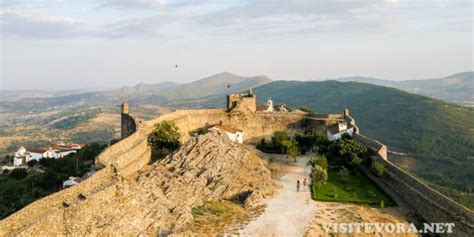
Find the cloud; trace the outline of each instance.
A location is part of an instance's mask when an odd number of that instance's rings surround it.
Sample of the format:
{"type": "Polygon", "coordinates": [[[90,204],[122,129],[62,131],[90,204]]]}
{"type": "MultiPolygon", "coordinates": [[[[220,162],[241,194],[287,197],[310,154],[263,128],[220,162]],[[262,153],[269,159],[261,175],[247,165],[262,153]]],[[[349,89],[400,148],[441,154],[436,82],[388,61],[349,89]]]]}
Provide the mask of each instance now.
{"type": "Polygon", "coordinates": [[[32,37],[37,38],[47,38],[62,37],[66,35],[71,36],[80,35],[84,33],[93,33],[94,25],[81,20],[65,17],[47,15],[36,13],[29,13],[14,11],[5,11],[1,16],[2,20],[1,24],[3,29],[4,37],[24,37],[28,38],[32,37]]]}
{"type": "Polygon", "coordinates": [[[132,9],[149,8],[156,8],[164,6],[167,2],[166,0],[108,0],[102,5],[105,7],[114,7],[123,9],[127,9],[134,8],[132,9]]]}
{"type": "MultiPolygon", "coordinates": [[[[291,34],[313,34],[323,32],[356,32],[365,33],[387,31],[402,24],[395,16],[411,20],[405,25],[418,25],[420,20],[428,21],[419,17],[421,9],[416,11],[399,8],[400,3],[392,0],[388,1],[357,0],[353,1],[339,0],[328,1],[300,0],[251,1],[241,2],[225,1],[227,2],[206,0],[202,1],[137,0],[104,0],[96,7],[84,14],[74,13],[75,17],[65,16],[57,16],[51,13],[31,12],[17,8],[5,11],[2,15],[3,37],[48,38],[56,37],[65,38],[84,36],[88,37],[111,38],[168,37],[184,36],[217,35],[233,35],[240,34],[247,37],[262,37],[270,35],[291,34]]],[[[63,11],[50,11],[56,14],[63,11]]],[[[437,21],[432,19],[431,24],[437,21]]]]}

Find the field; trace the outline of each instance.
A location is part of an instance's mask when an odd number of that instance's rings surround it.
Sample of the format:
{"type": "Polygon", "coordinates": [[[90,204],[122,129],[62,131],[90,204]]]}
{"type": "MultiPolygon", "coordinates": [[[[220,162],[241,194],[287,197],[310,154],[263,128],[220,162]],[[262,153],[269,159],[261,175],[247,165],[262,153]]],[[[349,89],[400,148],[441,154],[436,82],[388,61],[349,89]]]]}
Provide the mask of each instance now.
{"type": "Polygon", "coordinates": [[[367,177],[361,173],[351,174],[346,178],[341,177],[335,169],[330,169],[328,172],[328,179],[327,183],[318,188],[316,184],[313,184],[312,189],[312,196],[314,200],[323,201],[339,202],[356,203],[374,205],[380,205],[381,201],[383,200],[385,206],[392,206],[396,204],[367,177]]]}

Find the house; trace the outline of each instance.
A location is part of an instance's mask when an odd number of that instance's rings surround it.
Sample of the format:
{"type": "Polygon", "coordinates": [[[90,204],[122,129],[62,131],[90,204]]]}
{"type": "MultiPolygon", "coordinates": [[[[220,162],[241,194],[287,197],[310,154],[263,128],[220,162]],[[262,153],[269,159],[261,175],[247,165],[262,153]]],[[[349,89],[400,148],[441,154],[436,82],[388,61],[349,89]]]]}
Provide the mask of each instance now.
{"type": "Polygon", "coordinates": [[[63,182],[63,188],[67,188],[75,185],[79,183],[80,182],[80,178],[78,177],[69,177],[69,179],[63,182]]]}
{"type": "Polygon", "coordinates": [[[15,166],[19,166],[26,165],[26,163],[33,159],[31,154],[26,149],[24,146],[21,146],[15,154],[13,160],[13,165],[15,166]]]}
{"type": "Polygon", "coordinates": [[[351,136],[352,136],[354,132],[354,128],[352,127],[348,127],[346,122],[339,122],[335,124],[328,127],[327,130],[327,137],[329,141],[333,141],[337,140],[341,138],[343,134],[348,134],[351,136]]]}
{"type": "Polygon", "coordinates": [[[230,140],[242,144],[244,139],[243,132],[242,130],[230,127],[228,127],[220,125],[216,125],[209,128],[209,130],[218,131],[222,131],[226,133],[230,140]]]}
{"type": "MultiPolygon", "coordinates": [[[[56,158],[54,159],[62,158],[72,153],[74,153],[86,146],[84,145],[86,144],[71,144],[57,143],[59,144],[47,147],[40,147],[32,149],[31,151],[27,152],[28,155],[29,153],[29,159],[26,159],[26,163],[27,162],[31,160],[36,160],[38,161],[43,158],[56,158]]],[[[14,164],[15,162],[17,160],[14,160],[14,164]]],[[[22,149],[20,148],[19,152],[22,149]]],[[[16,153],[15,156],[16,158],[16,153]]],[[[18,161],[19,163],[19,158],[18,161]]]]}
{"type": "Polygon", "coordinates": [[[257,111],[266,112],[273,112],[274,110],[274,108],[273,103],[271,99],[270,99],[264,104],[257,105],[257,111]]]}

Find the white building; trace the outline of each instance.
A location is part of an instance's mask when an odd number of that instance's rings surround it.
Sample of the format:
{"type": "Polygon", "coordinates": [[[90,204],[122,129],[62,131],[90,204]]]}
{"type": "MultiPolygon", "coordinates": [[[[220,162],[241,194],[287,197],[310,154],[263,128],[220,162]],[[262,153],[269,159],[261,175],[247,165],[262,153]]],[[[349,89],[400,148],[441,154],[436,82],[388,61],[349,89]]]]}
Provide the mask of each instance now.
{"type": "Polygon", "coordinates": [[[243,131],[238,129],[224,126],[218,125],[216,125],[208,129],[211,130],[217,131],[221,131],[225,132],[228,135],[229,139],[235,142],[242,144],[244,139],[243,131]]]}
{"type": "Polygon", "coordinates": [[[265,104],[257,105],[257,111],[268,112],[273,112],[274,110],[274,108],[273,103],[271,99],[269,99],[265,104]]]}
{"type": "Polygon", "coordinates": [[[72,153],[76,152],[85,146],[85,144],[67,144],[61,143],[56,145],[48,147],[41,147],[30,150],[32,151],[27,151],[25,147],[21,146],[15,154],[13,161],[13,165],[16,166],[26,165],[28,161],[34,160],[38,161],[43,158],[56,158],[54,159],[62,158],[72,153]]]}
{"type": "Polygon", "coordinates": [[[13,165],[15,166],[19,166],[26,165],[26,163],[33,159],[31,154],[26,149],[24,146],[21,146],[15,154],[13,160],[13,165]]]}
{"type": "Polygon", "coordinates": [[[348,127],[346,122],[339,122],[336,124],[332,125],[328,127],[327,132],[327,137],[329,141],[333,141],[337,140],[341,138],[343,134],[348,134],[351,136],[352,136],[354,132],[354,128],[352,127],[348,127]]]}
{"type": "Polygon", "coordinates": [[[63,182],[63,188],[67,188],[75,185],[79,183],[80,182],[80,178],[76,177],[69,177],[69,179],[63,182]]]}

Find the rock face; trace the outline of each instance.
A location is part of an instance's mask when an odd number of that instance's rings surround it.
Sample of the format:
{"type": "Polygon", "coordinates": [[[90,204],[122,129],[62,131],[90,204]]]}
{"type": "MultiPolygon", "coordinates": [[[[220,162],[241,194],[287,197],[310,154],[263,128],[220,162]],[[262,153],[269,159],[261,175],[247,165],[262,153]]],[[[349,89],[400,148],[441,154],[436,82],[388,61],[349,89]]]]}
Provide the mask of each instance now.
{"type": "Polygon", "coordinates": [[[80,202],[66,205],[61,209],[52,211],[40,219],[25,221],[22,228],[10,231],[6,222],[0,223],[1,235],[23,235],[27,236],[62,235],[82,236],[87,235],[121,235],[125,236],[166,234],[181,230],[193,219],[192,208],[202,205],[207,201],[215,201],[224,199],[238,201],[247,207],[259,205],[265,196],[272,195],[275,186],[271,178],[271,174],[262,160],[239,144],[230,141],[225,134],[216,131],[191,139],[175,153],[131,176],[125,177],[120,176],[112,177],[107,185],[100,192],[81,198],[80,202]]]}

